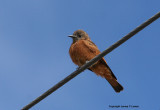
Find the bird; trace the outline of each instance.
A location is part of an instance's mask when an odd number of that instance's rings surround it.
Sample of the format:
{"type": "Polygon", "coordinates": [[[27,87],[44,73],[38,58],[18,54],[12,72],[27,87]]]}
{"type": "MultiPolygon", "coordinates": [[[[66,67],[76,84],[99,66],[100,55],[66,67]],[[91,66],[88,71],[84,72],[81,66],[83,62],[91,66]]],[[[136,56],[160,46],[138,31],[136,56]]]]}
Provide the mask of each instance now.
{"type": "MultiPolygon", "coordinates": [[[[72,60],[74,64],[78,65],[78,67],[80,67],[101,53],[97,46],[92,42],[88,34],[84,31],[80,29],[77,29],[73,34],[68,36],[69,38],[70,36],[73,40],[73,41],[69,49],[69,53],[72,60]]],[[[88,69],[96,74],[101,77],[106,79],[116,92],[118,93],[123,90],[123,86],[118,82],[116,76],[115,76],[104,58],[101,59],[89,67],[88,69]]]]}

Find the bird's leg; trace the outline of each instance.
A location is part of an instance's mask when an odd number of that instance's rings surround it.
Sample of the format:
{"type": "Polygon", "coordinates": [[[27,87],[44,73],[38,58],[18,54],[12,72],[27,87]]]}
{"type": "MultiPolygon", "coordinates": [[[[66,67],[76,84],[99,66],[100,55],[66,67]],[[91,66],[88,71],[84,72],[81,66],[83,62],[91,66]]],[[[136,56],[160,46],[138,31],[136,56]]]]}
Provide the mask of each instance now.
{"type": "MultiPolygon", "coordinates": [[[[92,67],[97,63],[95,63],[90,66],[91,67],[92,67]]],[[[85,64],[89,62],[88,59],[85,64]]]]}
{"type": "Polygon", "coordinates": [[[81,67],[82,66],[79,66],[75,69],[79,70],[81,67]]]}
{"type": "MultiPolygon", "coordinates": [[[[79,66],[76,68],[77,70],[81,68],[81,66],[79,66]]],[[[86,61],[85,64],[89,62],[90,61],[86,61]]],[[[91,66],[92,66],[92,65],[91,64],[91,66]]]]}
{"type": "MultiPolygon", "coordinates": [[[[93,66],[93,69],[96,64],[97,66],[98,61],[96,62],[89,67],[88,69],[92,71],[90,68],[92,68],[93,66]]],[[[86,61],[87,64],[89,61],[86,61]]]]}
{"type": "MultiPolygon", "coordinates": [[[[77,70],[81,68],[81,66],[79,66],[76,68],[77,70]]],[[[90,66],[90,67],[94,66],[96,63],[95,63],[90,66]]],[[[89,62],[88,59],[85,63],[85,64],[89,62]]],[[[89,69],[89,68],[88,67],[88,69],[89,69]]]]}
{"type": "Polygon", "coordinates": [[[88,60],[84,63],[88,63],[89,61],[88,60]]]}
{"type": "MultiPolygon", "coordinates": [[[[93,66],[94,65],[92,65],[88,68],[88,70],[93,71],[89,68],[93,66]]],[[[90,61],[86,61],[86,63],[85,64],[89,62],[90,61]]]]}

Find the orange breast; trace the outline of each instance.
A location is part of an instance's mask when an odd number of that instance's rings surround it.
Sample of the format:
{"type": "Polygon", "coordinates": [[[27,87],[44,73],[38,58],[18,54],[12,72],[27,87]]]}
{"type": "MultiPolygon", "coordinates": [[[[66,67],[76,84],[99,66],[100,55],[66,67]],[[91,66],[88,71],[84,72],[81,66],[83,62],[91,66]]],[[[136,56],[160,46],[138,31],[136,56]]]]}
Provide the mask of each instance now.
{"type": "Polygon", "coordinates": [[[87,53],[87,51],[84,46],[83,41],[84,40],[79,40],[79,41],[72,44],[69,50],[69,53],[72,60],[76,65],[81,66],[84,64],[85,64],[85,63],[87,60],[87,58],[85,57],[87,53]]]}

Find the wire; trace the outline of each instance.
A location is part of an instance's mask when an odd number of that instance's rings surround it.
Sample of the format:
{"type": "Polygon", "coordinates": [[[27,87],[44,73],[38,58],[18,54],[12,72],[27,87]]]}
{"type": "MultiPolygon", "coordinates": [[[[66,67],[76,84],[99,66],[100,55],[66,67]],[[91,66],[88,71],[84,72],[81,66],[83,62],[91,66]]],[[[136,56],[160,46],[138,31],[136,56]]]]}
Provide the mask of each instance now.
{"type": "Polygon", "coordinates": [[[154,21],[158,19],[160,16],[160,12],[159,12],[152,17],[146,21],[142,24],[140,25],[128,34],[112,45],[107,49],[102,52],[102,53],[98,55],[94,58],[82,66],[77,70],[72,73],[62,80],[55,85],[40,96],[27,105],[20,110],[27,110],[29,109],[38,103],[52,93],[62,86],[69,81],[82,72],[86,69],[90,67],[93,64],[99,60],[107,54],[112,51],[119,46],[129,39],[140,31],[146,27],[154,21]]]}

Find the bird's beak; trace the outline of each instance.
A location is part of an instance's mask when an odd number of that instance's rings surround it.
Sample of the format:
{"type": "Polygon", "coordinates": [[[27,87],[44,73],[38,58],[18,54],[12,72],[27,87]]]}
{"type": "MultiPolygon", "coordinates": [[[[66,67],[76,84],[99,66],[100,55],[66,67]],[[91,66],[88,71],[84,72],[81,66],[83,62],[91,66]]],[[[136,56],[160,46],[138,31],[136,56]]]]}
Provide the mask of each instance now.
{"type": "Polygon", "coordinates": [[[76,36],[72,35],[70,35],[67,37],[76,38],[76,36]]]}

